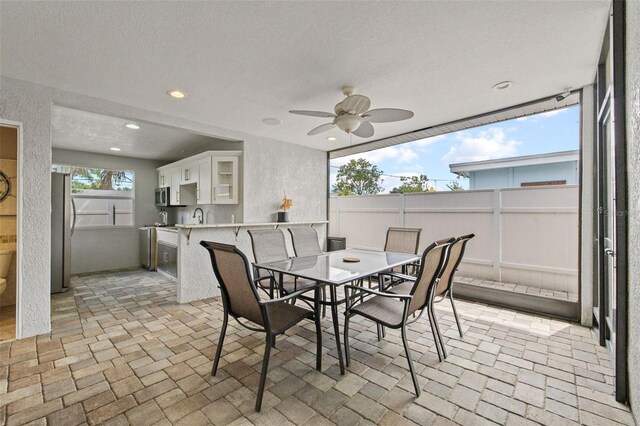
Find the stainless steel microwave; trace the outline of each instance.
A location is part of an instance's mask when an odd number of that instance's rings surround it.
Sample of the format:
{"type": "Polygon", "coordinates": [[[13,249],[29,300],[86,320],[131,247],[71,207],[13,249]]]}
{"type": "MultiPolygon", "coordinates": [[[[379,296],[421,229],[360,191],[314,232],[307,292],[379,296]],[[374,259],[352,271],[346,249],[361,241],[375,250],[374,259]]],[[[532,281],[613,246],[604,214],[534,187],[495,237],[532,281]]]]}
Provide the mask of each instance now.
{"type": "Polygon", "coordinates": [[[171,206],[170,193],[170,187],[162,187],[160,188],[156,188],[155,193],[155,205],[158,207],[166,207],[171,206]]]}

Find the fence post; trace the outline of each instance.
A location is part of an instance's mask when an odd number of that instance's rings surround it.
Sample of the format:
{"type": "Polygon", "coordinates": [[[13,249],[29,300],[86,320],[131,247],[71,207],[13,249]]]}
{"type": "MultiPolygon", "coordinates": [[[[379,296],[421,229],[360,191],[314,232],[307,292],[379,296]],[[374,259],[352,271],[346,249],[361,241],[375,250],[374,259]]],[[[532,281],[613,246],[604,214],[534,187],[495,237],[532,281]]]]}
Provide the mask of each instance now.
{"type": "Polygon", "coordinates": [[[493,242],[492,258],[494,274],[494,281],[501,281],[501,265],[500,267],[501,259],[501,189],[494,189],[493,194],[493,215],[492,228],[494,241],[493,242]]]}
{"type": "Polygon", "coordinates": [[[405,196],[402,192],[400,195],[400,205],[399,212],[400,218],[399,216],[400,222],[400,227],[405,227],[405,196]]]}

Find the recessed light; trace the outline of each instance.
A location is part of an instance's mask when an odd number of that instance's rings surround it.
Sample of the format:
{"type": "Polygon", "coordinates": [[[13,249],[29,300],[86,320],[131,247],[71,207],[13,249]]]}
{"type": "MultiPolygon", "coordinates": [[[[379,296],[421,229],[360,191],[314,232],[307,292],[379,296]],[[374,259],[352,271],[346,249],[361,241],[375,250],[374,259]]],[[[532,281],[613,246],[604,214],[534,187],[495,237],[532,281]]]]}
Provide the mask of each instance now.
{"type": "Polygon", "coordinates": [[[124,126],[130,129],[134,129],[136,130],[141,128],[137,125],[132,123],[129,123],[124,126]]]}
{"type": "Polygon", "coordinates": [[[275,118],[269,117],[271,118],[265,118],[261,121],[265,124],[274,126],[283,124],[282,123],[282,120],[275,118]]]}
{"type": "Polygon", "coordinates": [[[331,136],[326,138],[328,139],[326,140],[333,141],[337,140],[337,138],[333,136],[331,136]]]}
{"type": "Polygon", "coordinates": [[[492,87],[494,91],[495,90],[499,91],[508,89],[513,86],[513,82],[511,81],[504,81],[502,82],[497,83],[492,87]]]}
{"type": "Polygon", "coordinates": [[[171,90],[167,92],[169,96],[170,96],[177,99],[182,99],[186,97],[186,94],[183,92],[179,90],[171,90]]]}
{"type": "Polygon", "coordinates": [[[121,151],[121,149],[117,147],[111,147],[110,150],[115,151],[121,151]]]}

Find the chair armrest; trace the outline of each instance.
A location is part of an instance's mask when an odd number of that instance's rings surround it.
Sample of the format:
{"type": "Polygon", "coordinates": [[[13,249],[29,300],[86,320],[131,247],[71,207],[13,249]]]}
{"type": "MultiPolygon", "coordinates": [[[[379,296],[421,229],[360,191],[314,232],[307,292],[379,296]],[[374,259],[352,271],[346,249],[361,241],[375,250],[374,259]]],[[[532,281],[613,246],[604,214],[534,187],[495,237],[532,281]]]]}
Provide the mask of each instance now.
{"type": "Polygon", "coordinates": [[[346,285],[344,289],[350,289],[355,290],[362,291],[366,293],[383,297],[400,299],[401,300],[411,300],[412,296],[410,295],[381,292],[363,287],[350,285],[346,285]]]}
{"type": "Polygon", "coordinates": [[[260,304],[265,306],[286,301],[297,297],[303,294],[315,289],[316,288],[305,288],[307,289],[298,290],[294,292],[290,293],[285,296],[278,298],[274,299],[260,300],[259,303],[260,304]]]}
{"type": "Polygon", "coordinates": [[[382,272],[377,275],[382,276],[388,276],[402,279],[406,281],[411,281],[415,282],[416,281],[416,277],[395,272],[382,272]]]}

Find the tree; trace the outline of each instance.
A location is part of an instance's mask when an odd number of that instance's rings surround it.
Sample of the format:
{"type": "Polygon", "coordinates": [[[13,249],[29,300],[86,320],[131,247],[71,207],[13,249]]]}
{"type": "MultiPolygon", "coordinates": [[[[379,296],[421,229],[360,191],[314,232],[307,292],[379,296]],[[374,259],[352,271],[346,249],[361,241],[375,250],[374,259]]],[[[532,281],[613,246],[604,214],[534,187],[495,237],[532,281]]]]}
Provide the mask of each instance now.
{"type": "Polygon", "coordinates": [[[85,190],[113,190],[132,191],[129,186],[120,187],[121,182],[129,184],[132,182],[130,177],[127,172],[94,168],[75,167],[71,170],[72,178],[72,192],[75,193],[83,192],[85,190]],[[117,188],[114,188],[114,180],[116,182],[117,188]]]}
{"type": "Polygon", "coordinates": [[[400,177],[402,184],[398,187],[394,187],[389,193],[403,193],[428,192],[428,177],[422,174],[418,176],[400,177]]]}
{"type": "Polygon", "coordinates": [[[449,190],[452,191],[462,191],[465,189],[456,181],[452,181],[452,182],[446,185],[449,190]]]}
{"type": "Polygon", "coordinates": [[[349,195],[353,194],[362,195],[371,195],[378,194],[383,189],[380,184],[384,181],[380,177],[384,172],[364,158],[350,160],[347,164],[342,165],[339,169],[336,178],[336,183],[332,189],[339,195],[349,195]]]}

